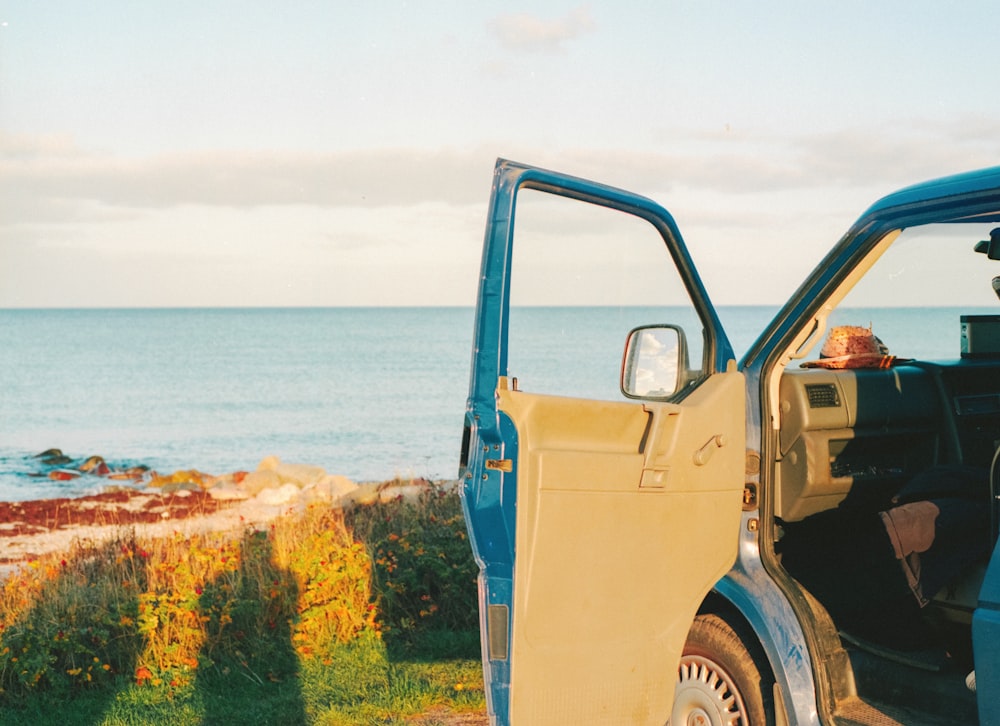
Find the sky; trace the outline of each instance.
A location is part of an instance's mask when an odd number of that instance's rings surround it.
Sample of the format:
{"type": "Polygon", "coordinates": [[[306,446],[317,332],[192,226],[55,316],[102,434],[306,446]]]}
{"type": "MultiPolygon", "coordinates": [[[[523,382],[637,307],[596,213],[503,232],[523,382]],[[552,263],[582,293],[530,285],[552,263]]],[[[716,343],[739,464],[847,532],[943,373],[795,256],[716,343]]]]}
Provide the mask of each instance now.
{"type": "Polygon", "coordinates": [[[991,32],[1000,19],[996,0],[937,1],[615,2],[309,2],[0,0],[0,307],[474,305],[493,164],[498,156],[590,178],[653,197],[673,213],[715,303],[779,304],[865,208],[882,195],[920,180],[1000,164],[1000,88],[991,32]]]}

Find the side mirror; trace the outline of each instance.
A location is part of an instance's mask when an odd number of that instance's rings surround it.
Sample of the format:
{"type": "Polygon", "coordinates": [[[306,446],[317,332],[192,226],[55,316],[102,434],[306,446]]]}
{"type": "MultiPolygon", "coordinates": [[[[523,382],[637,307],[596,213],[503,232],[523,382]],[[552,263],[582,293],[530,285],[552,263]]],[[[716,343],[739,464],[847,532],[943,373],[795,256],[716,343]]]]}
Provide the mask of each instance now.
{"type": "Polygon", "coordinates": [[[979,253],[983,253],[987,255],[988,259],[995,260],[1000,260],[1000,228],[996,228],[991,231],[989,240],[983,240],[978,242],[975,246],[975,251],[979,253]]]}
{"type": "Polygon", "coordinates": [[[626,397],[660,399],[668,398],[677,392],[686,375],[687,365],[687,346],[683,329],[674,325],[655,325],[636,328],[629,333],[623,359],[621,379],[621,391],[626,397]]]}

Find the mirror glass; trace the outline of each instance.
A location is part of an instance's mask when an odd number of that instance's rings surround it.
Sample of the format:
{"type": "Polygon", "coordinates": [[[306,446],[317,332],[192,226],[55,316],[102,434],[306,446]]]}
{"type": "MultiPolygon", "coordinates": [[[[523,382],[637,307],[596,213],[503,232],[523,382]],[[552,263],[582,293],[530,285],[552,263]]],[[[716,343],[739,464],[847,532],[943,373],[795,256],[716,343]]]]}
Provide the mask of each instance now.
{"type": "Polygon", "coordinates": [[[622,391],[627,397],[666,398],[677,392],[685,357],[683,332],[675,326],[647,326],[635,329],[629,334],[623,364],[622,391]]]}

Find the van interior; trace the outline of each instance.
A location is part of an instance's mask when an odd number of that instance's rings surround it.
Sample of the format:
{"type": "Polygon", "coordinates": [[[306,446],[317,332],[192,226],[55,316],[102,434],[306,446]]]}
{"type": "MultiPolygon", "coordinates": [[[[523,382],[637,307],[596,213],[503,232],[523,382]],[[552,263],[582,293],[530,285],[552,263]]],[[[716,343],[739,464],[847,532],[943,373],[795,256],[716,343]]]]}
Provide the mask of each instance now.
{"type": "Polygon", "coordinates": [[[997,298],[1000,265],[983,248],[991,232],[1000,241],[1000,232],[983,224],[904,231],[820,325],[827,332],[844,323],[869,328],[889,350],[880,362],[852,363],[821,358],[816,345],[809,351],[811,361],[792,360],[778,371],[771,399],[773,463],[770,496],[772,556],[818,631],[833,633],[834,650],[813,655],[825,660],[832,685],[838,724],[978,724],[971,629],[973,613],[997,536],[996,496],[1000,494],[1000,303],[997,298]],[[913,554],[899,544],[919,541],[913,554]]]}

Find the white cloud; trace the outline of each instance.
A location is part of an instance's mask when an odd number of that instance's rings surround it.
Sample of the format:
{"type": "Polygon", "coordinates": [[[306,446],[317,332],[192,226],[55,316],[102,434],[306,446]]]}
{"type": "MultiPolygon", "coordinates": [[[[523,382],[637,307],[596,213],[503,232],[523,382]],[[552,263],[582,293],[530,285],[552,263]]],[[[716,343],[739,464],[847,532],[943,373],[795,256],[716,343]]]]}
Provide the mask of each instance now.
{"type": "MultiPolygon", "coordinates": [[[[129,159],[80,149],[67,137],[0,136],[0,229],[7,228],[6,237],[28,241],[42,228],[49,236],[56,226],[117,223],[148,212],[190,206],[235,210],[267,208],[367,209],[410,208],[429,203],[486,210],[493,162],[498,155],[645,193],[669,207],[679,198],[701,198],[706,206],[691,213],[715,218],[717,227],[733,221],[728,211],[747,207],[735,198],[780,193],[796,195],[798,202],[811,190],[866,202],[909,183],[995,163],[1000,156],[1000,122],[986,118],[961,118],[949,124],[939,122],[895,124],[883,129],[846,129],[833,133],[792,136],[742,130],[737,134],[716,134],[680,129],[665,133],[655,149],[609,148],[545,148],[496,143],[469,149],[365,149],[345,152],[237,151],[186,152],[129,159]]],[[[817,211],[824,208],[824,200],[815,199],[817,211]]]]}
{"type": "Polygon", "coordinates": [[[492,158],[485,152],[418,151],[389,149],[339,153],[227,152],[184,153],[132,159],[95,154],[18,154],[5,147],[0,155],[0,194],[5,199],[0,224],[73,222],[112,210],[162,209],[186,205],[239,208],[294,205],[358,208],[404,206],[440,200],[453,204],[483,203],[489,189],[492,158]]]}
{"type": "Polygon", "coordinates": [[[588,6],[580,6],[562,17],[553,19],[544,19],[537,16],[525,13],[498,16],[488,23],[488,28],[504,47],[511,50],[537,52],[557,52],[562,50],[565,42],[572,40],[596,28],[588,6]]]}

